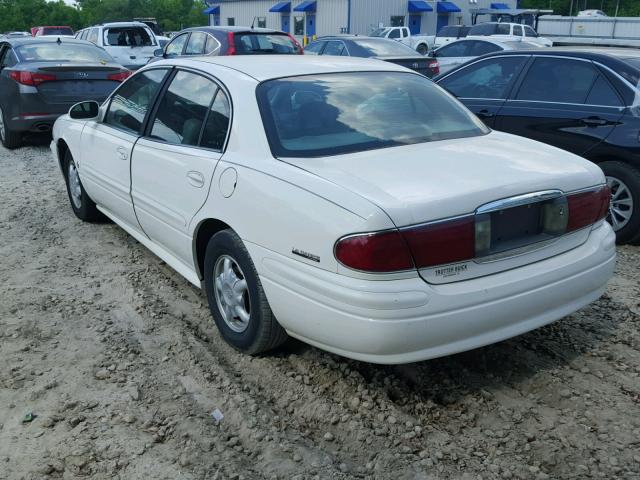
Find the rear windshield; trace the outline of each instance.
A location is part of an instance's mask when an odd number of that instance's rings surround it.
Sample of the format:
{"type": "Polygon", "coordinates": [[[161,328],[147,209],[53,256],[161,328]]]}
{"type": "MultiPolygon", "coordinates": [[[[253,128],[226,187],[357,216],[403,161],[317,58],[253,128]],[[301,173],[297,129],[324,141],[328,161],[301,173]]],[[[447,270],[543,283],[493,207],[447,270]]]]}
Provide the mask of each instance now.
{"type": "Polygon", "coordinates": [[[497,24],[480,24],[475,26],[474,26],[469,30],[468,35],[493,35],[496,31],[497,24]]]}
{"type": "Polygon", "coordinates": [[[42,35],[48,36],[49,35],[66,35],[73,36],[74,34],[73,30],[69,27],[44,27],[42,35]]]}
{"type": "Polygon", "coordinates": [[[354,42],[368,52],[372,56],[414,56],[419,55],[416,51],[405,45],[397,41],[384,39],[366,39],[362,39],[354,40],[354,42]]]}
{"type": "Polygon", "coordinates": [[[292,77],[263,82],[256,91],[264,125],[274,156],[303,158],[332,155],[485,134],[489,131],[483,124],[455,99],[421,75],[399,72],[358,72],[292,77]]]}
{"type": "Polygon", "coordinates": [[[107,63],[114,62],[113,58],[102,49],[91,45],[50,42],[37,44],[29,44],[17,47],[16,51],[23,61],[45,61],[68,62],[81,63],[85,62],[100,63],[107,63]]]}
{"type": "Polygon", "coordinates": [[[113,27],[105,30],[105,44],[111,46],[139,47],[154,46],[155,44],[150,31],[145,27],[113,27]]]}
{"type": "Polygon", "coordinates": [[[462,38],[466,37],[471,27],[463,26],[444,26],[437,34],[438,37],[451,37],[462,38]]]}
{"type": "Polygon", "coordinates": [[[298,54],[298,49],[295,43],[288,35],[284,34],[270,33],[266,34],[262,33],[236,33],[234,36],[237,53],[242,55],[259,54],[298,54]]]}

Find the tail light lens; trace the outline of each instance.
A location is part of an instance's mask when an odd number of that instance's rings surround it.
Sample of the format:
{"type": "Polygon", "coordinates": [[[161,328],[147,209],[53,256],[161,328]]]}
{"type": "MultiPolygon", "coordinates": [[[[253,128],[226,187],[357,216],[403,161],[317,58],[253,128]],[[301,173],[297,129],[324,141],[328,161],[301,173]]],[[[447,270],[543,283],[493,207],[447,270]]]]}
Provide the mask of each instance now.
{"type": "MultiPolygon", "coordinates": [[[[424,268],[470,260],[488,254],[491,246],[491,220],[487,214],[470,215],[427,224],[380,232],[351,235],[340,239],[335,245],[335,256],[340,263],[349,268],[372,273],[385,273],[424,268]]],[[[541,212],[544,212],[541,227],[546,234],[557,236],[592,225],[607,216],[610,199],[610,190],[607,185],[597,189],[560,197],[543,205],[541,212]],[[568,220],[563,212],[568,209],[568,220]]]]}
{"type": "Polygon", "coordinates": [[[299,43],[291,34],[287,34],[290,39],[297,49],[298,50],[298,54],[302,55],[304,54],[304,50],[302,46],[299,43]]]}
{"type": "Polygon", "coordinates": [[[13,80],[23,85],[32,86],[37,86],[45,82],[57,80],[57,76],[49,74],[35,73],[27,71],[11,71],[10,76],[13,80]]]}
{"type": "Polygon", "coordinates": [[[383,232],[353,235],[345,237],[338,241],[335,247],[335,255],[338,261],[349,268],[362,271],[380,273],[414,269],[414,265],[408,247],[399,231],[395,230],[390,230],[383,232]]]}
{"type": "Polygon", "coordinates": [[[435,76],[436,75],[440,73],[440,69],[439,62],[437,61],[431,61],[429,64],[429,68],[435,76]]]}
{"type": "Polygon", "coordinates": [[[121,72],[108,75],[108,80],[120,82],[123,82],[133,74],[133,72],[126,70],[128,71],[123,71],[121,72]]]}
{"type": "Polygon", "coordinates": [[[237,53],[236,47],[235,44],[235,37],[234,32],[228,32],[227,34],[228,48],[226,54],[227,55],[236,55],[237,53]]]}
{"type": "Polygon", "coordinates": [[[567,228],[567,232],[575,231],[590,225],[606,217],[608,212],[611,194],[608,185],[598,189],[569,195],[567,197],[569,213],[569,218],[567,228]]]}

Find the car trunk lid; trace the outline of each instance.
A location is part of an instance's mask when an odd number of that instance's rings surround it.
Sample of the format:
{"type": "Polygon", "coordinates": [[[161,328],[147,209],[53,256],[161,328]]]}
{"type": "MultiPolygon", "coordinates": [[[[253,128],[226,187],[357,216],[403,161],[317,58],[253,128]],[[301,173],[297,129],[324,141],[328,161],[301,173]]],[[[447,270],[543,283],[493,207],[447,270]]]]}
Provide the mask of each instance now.
{"type": "Polygon", "coordinates": [[[430,57],[416,56],[406,57],[384,56],[377,57],[377,59],[389,62],[408,68],[424,75],[430,78],[439,73],[439,64],[437,60],[430,57]]]}

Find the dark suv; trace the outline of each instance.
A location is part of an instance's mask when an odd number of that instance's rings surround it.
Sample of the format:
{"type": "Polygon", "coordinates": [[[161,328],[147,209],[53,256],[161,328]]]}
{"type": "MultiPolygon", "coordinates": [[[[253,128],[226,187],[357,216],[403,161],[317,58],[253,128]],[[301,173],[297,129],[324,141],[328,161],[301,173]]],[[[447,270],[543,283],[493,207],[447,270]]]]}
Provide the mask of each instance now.
{"type": "Polygon", "coordinates": [[[164,49],[156,51],[156,57],[165,58],[173,58],[178,56],[199,55],[244,55],[267,54],[303,54],[303,50],[299,43],[289,34],[280,31],[261,28],[241,27],[231,26],[227,27],[196,27],[184,30],[176,34],[164,49]]]}
{"type": "Polygon", "coordinates": [[[504,51],[483,56],[458,67],[435,79],[437,83],[456,96],[490,127],[543,142],[567,150],[597,163],[604,172],[612,192],[610,219],[619,243],[640,244],[640,87],[640,51],[632,49],[614,49],[546,48],[526,51],[504,51]]]}

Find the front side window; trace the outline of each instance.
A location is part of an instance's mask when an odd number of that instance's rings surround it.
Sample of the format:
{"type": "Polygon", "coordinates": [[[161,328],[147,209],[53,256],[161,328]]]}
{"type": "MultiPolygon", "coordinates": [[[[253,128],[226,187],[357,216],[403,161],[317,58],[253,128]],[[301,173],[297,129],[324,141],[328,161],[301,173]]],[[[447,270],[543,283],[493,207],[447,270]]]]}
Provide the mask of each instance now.
{"type": "Polygon", "coordinates": [[[508,24],[498,24],[495,29],[495,34],[498,35],[510,35],[511,33],[510,25],[508,24]]]}
{"type": "MultiPolygon", "coordinates": [[[[395,27],[400,27],[404,26],[405,17],[403,16],[391,16],[390,21],[390,26],[395,27]]],[[[400,32],[398,32],[398,37],[400,34],[400,32]]]]}
{"type": "Polygon", "coordinates": [[[516,36],[523,36],[522,27],[519,25],[514,25],[513,28],[513,35],[516,36]]]}
{"type": "Polygon", "coordinates": [[[470,52],[470,56],[479,56],[498,51],[502,49],[497,45],[489,42],[481,41],[474,41],[471,47],[470,52]]]}
{"type": "Polygon", "coordinates": [[[324,51],[323,50],[323,55],[341,56],[345,50],[345,46],[343,42],[337,41],[329,41],[327,45],[324,51]]]}
{"type": "Polygon", "coordinates": [[[206,41],[208,36],[202,32],[193,32],[190,37],[185,51],[185,55],[202,55],[204,52],[206,41]]]}
{"type": "Polygon", "coordinates": [[[357,72],[283,78],[264,82],[257,88],[257,96],[263,121],[272,152],[277,157],[296,157],[305,158],[340,154],[448,139],[481,135],[490,131],[462,105],[423,76],[400,72],[357,72]]]}
{"type": "Polygon", "coordinates": [[[186,33],[181,35],[180,35],[171,41],[167,46],[165,52],[166,56],[172,56],[181,55],[183,51],[184,47],[190,33],[186,33]]]}
{"type": "Polygon", "coordinates": [[[158,107],[151,132],[151,137],[170,143],[194,146],[199,146],[200,136],[207,114],[218,88],[214,82],[198,74],[180,71],[176,74],[167,90],[163,96],[158,107]]]}
{"type": "Polygon", "coordinates": [[[150,30],[146,27],[111,27],[106,29],[104,35],[105,45],[111,46],[130,47],[143,47],[154,46],[155,42],[150,30]]]}
{"type": "Polygon", "coordinates": [[[234,36],[236,50],[240,55],[261,54],[294,54],[298,53],[298,47],[288,35],[275,33],[241,33],[234,36]]]}
{"type": "Polygon", "coordinates": [[[398,29],[393,29],[395,30],[391,30],[388,37],[390,39],[399,39],[400,37],[400,30],[398,29]]]}
{"type": "Polygon", "coordinates": [[[565,103],[584,103],[596,79],[598,72],[589,62],[559,58],[550,58],[540,57],[535,59],[534,63],[528,71],[517,95],[517,100],[541,101],[565,103]]]}
{"type": "Polygon", "coordinates": [[[155,69],[142,72],[134,76],[126,82],[117,90],[113,96],[108,110],[104,120],[104,123],[133,134],[140,134],[144,120],[148,110],[156,95],[165,77],[167,70],[163,69],[155,69]]]}
{"type": "Polygon", "coordinates": [[[441,80],[439,84],[457,97],[462,98],[505,99],[510,85],[514,81],[528,57],[522,56],[511,56],[513,57],[493,58],[479,62],[457,71],[441,80]]]}

